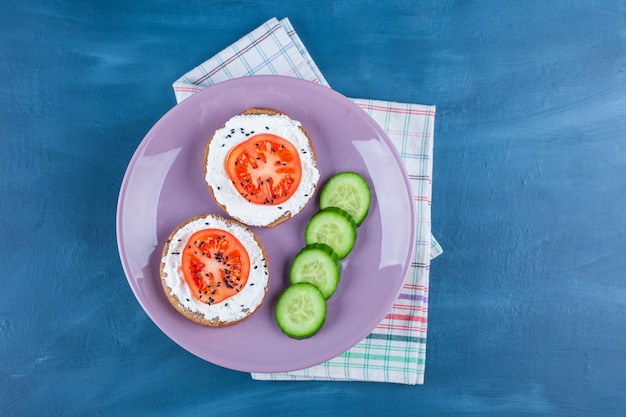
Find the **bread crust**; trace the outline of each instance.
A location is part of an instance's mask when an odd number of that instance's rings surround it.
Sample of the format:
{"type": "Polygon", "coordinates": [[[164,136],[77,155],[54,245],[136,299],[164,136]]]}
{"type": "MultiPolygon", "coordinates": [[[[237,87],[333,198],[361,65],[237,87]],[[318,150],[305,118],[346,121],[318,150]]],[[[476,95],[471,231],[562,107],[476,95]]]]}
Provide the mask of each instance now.
{"type": "MultiPolygon", "coordinates": [[[[242,115],[282,115],[291,118],[288,114],[271,108],[257,107],[252,107],[239,114],[242,115]]],[[[261,225],[257,227],[272,228],[288,220],[297,213],[285,212],[281,217],[266,225],[261,225]]],[[[203,161],[204,179],[207,175],[207,165],[209,154],[209,147],[215,135],[215,132],[207,142],[204,148],[204,157],[203,161]]],[[[299,127],[302,132],[307,138],[310,150],[311,150],[313,163],[316,164],[316,157],[314,148],[310,137],[304,128],[300,125],[299,127]]],[[[220,203],[216,197],[212,186],[207,183],[210,194],[215,203],[225,212],[232,216],[224,205],[220,203]]],[[[218,129],[218,130],[225,127],[225,123],[218,129]]]]}
{"type": "MultiPolygon", "coordinates": [[[[267,292],[267,284],[265,285],[263,298],[256,306],[246,306],[242,309],[246,314],[241,319],[232,321],[222,321],[218,318],[210,320],[206,319],[202,313],[191,310],[183,305],[177,296],[173,292],[166,282],[167,275],[164,270],[165,266],[163,259],[170,251],[170,244],[176,233],[186,225],[196,220],[211,217],[223,221],[229,225],[234,224],[243,228],[251,233],[262,252],[266,267],[269,274],[269,264],[268,257],[264,247],[256,235],[247,226],[236,220],[225,218],[217,214],[208,214],[194,217],[182,223],[175,229],[170,234],[164,246],[161,259],[160,273],[161,283],[165,294],[168,300],[177,311],[186,318],[196,323],[210,327],[225,327],[239,323],[247,319],[260,309],[265,299],[267,292]]],[[[267,280],[269,283],[269,275],[267,280]]]]}

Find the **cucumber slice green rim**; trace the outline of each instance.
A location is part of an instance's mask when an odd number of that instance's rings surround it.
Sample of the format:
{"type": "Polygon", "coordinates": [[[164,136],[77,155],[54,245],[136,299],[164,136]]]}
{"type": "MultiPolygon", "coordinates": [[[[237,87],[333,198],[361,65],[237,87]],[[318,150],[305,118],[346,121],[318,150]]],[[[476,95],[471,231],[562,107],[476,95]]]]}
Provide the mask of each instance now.
{"type": "Polygon", "coordinates": [[[276,320],[279,327],[284,334],[295,339],[304,339],[313,336],[320,330],[324,323],[326,316],[326,300],[318,287],[310,283],[302,282],[288,286],[279,298],[276,307],[276,320]]]}
{"type": "Polygon", "coordinates": [[[320,194],[320,208],[335,207],[341,208],[352,216],[357,226],[360,226],[368,213],[371,199],[370,190],[364,178],[355,172],[347,171],[336,174],[331,177],[325,184],[320,194]]]}
{"type": "Polygon", "coordinates": [[[351,252],[356,240],[356,225],[352,217],[345,211],[336,207],[327,207],[317,212],[310,220],[305,231],[305,242],[307,245],[315,243],[322,243],[331,247],[335,252],[340,260],[344,258],[351,252]]]}
{"type": "Polygon", "coordinates": [[[340,279],[341,270],[341,266],[337,255],[332,248],[325,244],[321,243],[316,243],[305,246],[295,257],[290,270],[290,283],[295,284],[301,282],[308,282],[317,286],[321,291],[327,300],[334,294],[340,279]]]}

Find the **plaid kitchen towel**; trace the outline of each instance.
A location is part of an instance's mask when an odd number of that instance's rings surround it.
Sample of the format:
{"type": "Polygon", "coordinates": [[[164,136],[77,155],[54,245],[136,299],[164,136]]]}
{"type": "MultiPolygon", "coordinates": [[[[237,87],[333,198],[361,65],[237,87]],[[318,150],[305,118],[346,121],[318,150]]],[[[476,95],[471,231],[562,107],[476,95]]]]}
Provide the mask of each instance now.
{"type": "MultiPolygon", "coordinates": [[[[442,248],[431,234],[431,203],[435,106],[353,98],[355,103],[367,112],[386,132],[396,147],[407,169],[414,196],[417,220],[416,249],[410,270],[400,294],[391,310],[372,333],[350,350],[322,364],[298,371],[271,374],[253,373],[252,378],[264,380],[338,380],[387,382],[409,384],[422,384],[424,379],[427,326],[429,276],[430,260],[442,253],[442,248]]],[[[173,85],[177,103],[206,87],[225,80],[252,75],[276,75],[297,77],[328,86],[327,82],[307,51],[288,19],[278,20],[273,18],[175,81],[173,85]]]]}

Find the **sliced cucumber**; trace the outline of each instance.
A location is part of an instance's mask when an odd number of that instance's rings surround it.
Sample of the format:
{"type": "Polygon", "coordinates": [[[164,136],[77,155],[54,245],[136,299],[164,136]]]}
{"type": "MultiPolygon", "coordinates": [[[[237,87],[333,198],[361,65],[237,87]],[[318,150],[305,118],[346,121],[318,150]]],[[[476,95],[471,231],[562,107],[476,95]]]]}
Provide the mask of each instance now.
{"type": "Polygon", "coordinates": [[[305,231],[305,241],[307,245],[315,243],[322,243],[331,247],[340,259],[344,258],[349,254],[353,247],[356,239],[356,225],[352,217],[345,211],[336,207],[328,207],[317,212],[310,220],[305,231]]]}
{"type": "Polygon", "coordinates": [[[327,245],[322,243],[314,243],[305,247],[295,257],[290,270],[290,283],[295,284],[301,282],[308,282],[317,286],[321,291],[327,300],[334,294],[340,279],[341,267],[337,255],[333,249],[327,245]]]}
{"type": "Polygon", "coordinates": [[[290,285],[281,295],[277,303],[276,310],[276,317],[277,323],[282,332],[291,337],[297,339],[302,339],[310,337],[317,333],[323,325],[326,317],[326,300],[319,288],[312,284],[305,282],[290,285]]]}
{"type": "Polygon", "coordinates": [[[364,178],[355,172],[342,172],[335,175],[328,180],[321,191],[320,198],[320,208],[323,209],[327,207],[337,207],[342,209],[349,213],[353,218],[358,228],[368,214],[370,203],[370,190],[364,178]]]}

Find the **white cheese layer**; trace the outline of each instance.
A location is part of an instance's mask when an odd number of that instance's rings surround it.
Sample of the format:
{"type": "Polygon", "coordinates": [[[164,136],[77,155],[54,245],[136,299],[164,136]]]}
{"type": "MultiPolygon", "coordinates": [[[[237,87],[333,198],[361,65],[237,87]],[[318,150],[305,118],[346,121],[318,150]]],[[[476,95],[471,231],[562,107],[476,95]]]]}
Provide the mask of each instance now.
{"type": "Polygon", "coordinates": [[[209,145],[205,180],[212,189],[214,196],[218,203],[224,206],[229,215],[250,226],[267,226],[288,213],[292,215],[299,213],[313,195],[320,176],[315,164],[314,154],[311,148],[309,140],[300,128],[301,123],[283,115],[261,115],[237,115],[227,121],[224,127],[216,131],[209,145]],[[292,196],[286,201],[278,205],[260,205],[249,202],[240,195],[232,183],[225,169],[224,162],[231,149],[237,145],[249,139],[255,134],[267,133],[277,135],[292,143],[298,151],[302,167],[302,177],[299,185],[292,196]]]}
{"type": "Polygon", "coordinates": [[[217,319],[226,323],[240,320],[254,312],[262,303],[268,283],[269,274],[267,261],[252,232],[248,229],[232,221],[228,222],[222,217],[215,215],[208,215],[191,221],[178,229],[171,239],[168,252],[162,258],[165,283],[170,290],[171,294],[177,297],[181,305],[193,312],[201,313],[207,321],[217,319]],[[251,267],[247,283],[240,292],[219,303],[210,305],[203,303],[192,296],[191,291],[184,278],[182,270],[182,254],[186,244],[191,236],[196,232],[208,228],[215,228],[224,230],[235,236],[248,251],[251,267]]]}

